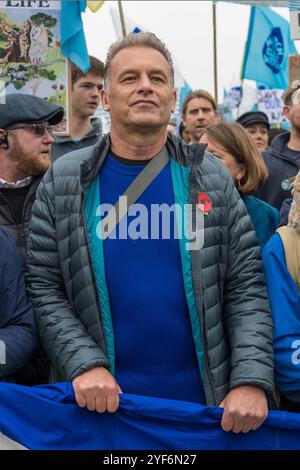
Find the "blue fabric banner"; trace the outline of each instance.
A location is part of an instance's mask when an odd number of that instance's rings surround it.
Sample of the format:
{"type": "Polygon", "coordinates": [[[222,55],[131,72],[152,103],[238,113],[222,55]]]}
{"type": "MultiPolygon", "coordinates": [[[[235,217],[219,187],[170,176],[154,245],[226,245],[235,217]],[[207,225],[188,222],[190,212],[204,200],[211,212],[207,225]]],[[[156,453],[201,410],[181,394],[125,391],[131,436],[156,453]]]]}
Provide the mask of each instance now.
{"type": "Polygon", "coordinates": [[[61,49],[64,55],[84,72],[86,74],[90,67],[89,57],[84,32],[81,14],[86,8],[86,0],[62,0],[61,25],[61,49]]]}
{"type": "Polygon", "coordinates": [[[220,424],[223,410],[216,407],[206,407],[198,404],[132,395],[121,395],[119,410],[113,414],[100,414],[79,408],[75,403],[73,389],[71,383],[47,385],[30,388],[6,383],[0,383],[0,432],[31,450],[194,450],[291,450],[300,449],[300,415],[284,412],[271,412],[263,426],[256,431],[245,434],[223,433],[220,424]]]}
{"type": "Polygon", "coordinates": [[[292,54],[298,54],[290,35],[290,26],[288,21],[273,11],[266,7],[251,7],[251,15],[245,55],[242,73],[242,79],[247,79],[254,80],[263,84],[272,89],[286,89],[288,85],[288,56],[292,54]]]}

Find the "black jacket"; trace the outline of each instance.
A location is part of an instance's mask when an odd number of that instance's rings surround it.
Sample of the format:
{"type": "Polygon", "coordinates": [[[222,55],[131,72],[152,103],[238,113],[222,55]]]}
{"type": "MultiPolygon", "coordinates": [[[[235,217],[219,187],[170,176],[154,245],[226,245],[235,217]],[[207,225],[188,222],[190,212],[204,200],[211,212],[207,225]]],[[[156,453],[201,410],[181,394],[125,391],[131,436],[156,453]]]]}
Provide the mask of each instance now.
{"type": "Polygon", "coordinates": [[[32,355],[38,344],[37,333],[33,314],[33,310],[26,293],[24,271],[24,267],[14,241],[12,237],[4,229],[0,228],[0,380],[15,381],[12,375],[26,363],[32,355]]]}
{"type": "Polygon", "coordinates": [[[15,240],[22,257],[24,261],[26,257],[26,246],[27,240],[29,233],[29,228],[30,220],[31,216],[32,206],[35,200],[36,191],[39,184],[43,176],[39,176],[34,178],[30,185],[28,193],[24,203],[23,209],[22,220],[21,224],[18,224],[12,208],[0,188],[0,226],[4,227],[13,237],[15,240]]]}
{"type": "Polygon", "coordinates": [[[291,192],[290,178],[296,176],[300,168],[300,152],[295,151],[288,149],[288,144],[290,137],[290,133],[286,132],[277,136],[273,141],[271,147],[262,153],[263,158],[269,171],[269,175],[267,180],[254,195],[280,210],[283,201],[291,196],[291,192]]]}
{"type": "MultiPolygon", "coordinates": [[[[0,188],[0,226],[4,227],[12,236],[14,238],[24,263],[26,258],[26,246],[29,233],[29,228],[33,203],[34,203],[38,186],[41,182],[42,176],[38,176],[33,178],[26,198],[24,204],[21,225],[17,221],[13,210],[0,188]]],[[[32,359],[23,367],[18,370],[14,375],[14,381],[20,384],[29,386],[36,385],[48,382],[49,372],[49,362],[42,348],[40,347],[32,359]]],[[[21,365],[25,364],[23,361],[21,365]]]]}

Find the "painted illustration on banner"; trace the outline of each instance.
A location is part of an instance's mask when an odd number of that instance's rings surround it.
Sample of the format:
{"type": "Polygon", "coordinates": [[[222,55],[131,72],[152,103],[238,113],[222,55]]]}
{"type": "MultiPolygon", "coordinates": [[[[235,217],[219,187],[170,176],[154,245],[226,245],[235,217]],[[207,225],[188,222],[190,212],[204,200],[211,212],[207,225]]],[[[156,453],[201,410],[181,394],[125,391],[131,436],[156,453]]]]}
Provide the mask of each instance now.
{"type": "Polygon", "coordinates": [[[5,94],[14,93],[26,93],[35,95],[63,106],[65,110],[65,117],[57,130],[61,133],[69,133],[70,126],[69,105],[69,81],[68,62],[61,52],[60,47],[60,23],[61,1],[47,1],[43,0],[31,1],[21,0],[17,1],[9,0],[4,1],[0,0],[0,79],[5,89],[5,94]]]}

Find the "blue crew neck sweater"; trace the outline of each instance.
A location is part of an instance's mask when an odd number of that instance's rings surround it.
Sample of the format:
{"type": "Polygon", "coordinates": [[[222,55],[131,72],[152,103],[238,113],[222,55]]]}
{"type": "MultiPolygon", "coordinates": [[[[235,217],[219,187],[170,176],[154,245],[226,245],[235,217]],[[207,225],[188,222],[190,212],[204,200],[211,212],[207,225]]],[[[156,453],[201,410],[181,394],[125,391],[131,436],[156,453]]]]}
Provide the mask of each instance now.
{"type": "MultiPolygon", "coordinates": [[[[174,197],[170,168],[168,164],[136,202],[143,205],[149,210],[143,228],[137,223],[133,225],[135,217],[129,213],[125,228],[134,236],[120,239],[119,227],[104,243],[104,252],[105,270],[115,338],[116,368],[116,379],[123,392],[171,399],[205,403],[203,387],[196,355],[184,286],[180,256],[179,241],[175,237],[174,216],[171,225],[169,239],[164,239],[160,225],[158,239],[145,239],[147,226],[151,234],[150,208],[152,204],[166,204],[171,207],[174,203],[174,197]],[[139,238],[135,237],[138,231],[143,235],[139,238]]],[[[101,170],[99,179],[101,204],[115,204],[118,198],[129,186],[144,167],[143,165],[130,165],[123,163],[108,155],[101,170]]],[[[124,222],[120,232],[124,233],[124,222]]]]}

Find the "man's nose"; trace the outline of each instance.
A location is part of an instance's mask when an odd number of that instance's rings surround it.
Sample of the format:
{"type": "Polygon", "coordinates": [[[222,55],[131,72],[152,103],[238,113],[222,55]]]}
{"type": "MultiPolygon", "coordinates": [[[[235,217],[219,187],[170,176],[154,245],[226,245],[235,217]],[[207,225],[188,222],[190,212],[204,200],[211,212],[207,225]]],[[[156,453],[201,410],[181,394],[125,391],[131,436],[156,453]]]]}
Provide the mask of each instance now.
{"type": "Polygon", "coordinates": [[[200,108],[198,111],[197,118],[201,120],[204,118],[204,114],[202,110],[200,108]]]}
{"type": "Polygon", "coordinates": [[[44,136],[43,141],[45,142],[43,143],[51,144],[53,143],[55,139],[54,138],[52,134],[50,134],[48,130],[46,130],[44,136]]]}
{"type": "Polygon", "coordinates": [[[98,85],[97,87],[96,85],[92,87],[91,90],[91,95],[95,97],[100,97],[100,95],[101,91],[99,90],[98,85]]]}
{"type": "Polygon", "coordinates": [[[150,79],[147,74],[143,74],[140,78],[138,82],[138,92],[152,92],[152,84],[150,79]]]}

